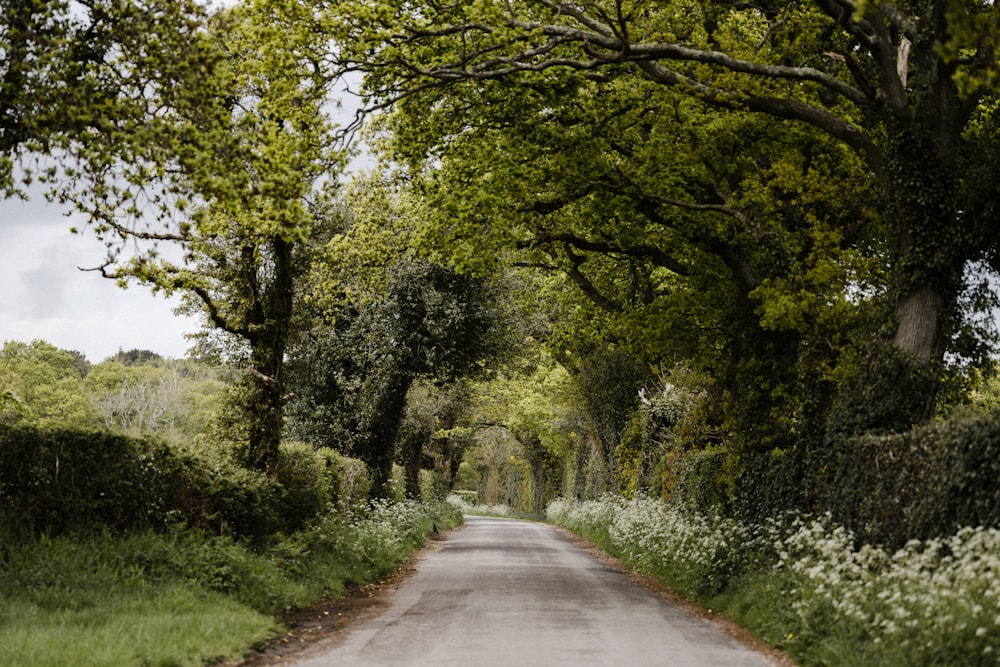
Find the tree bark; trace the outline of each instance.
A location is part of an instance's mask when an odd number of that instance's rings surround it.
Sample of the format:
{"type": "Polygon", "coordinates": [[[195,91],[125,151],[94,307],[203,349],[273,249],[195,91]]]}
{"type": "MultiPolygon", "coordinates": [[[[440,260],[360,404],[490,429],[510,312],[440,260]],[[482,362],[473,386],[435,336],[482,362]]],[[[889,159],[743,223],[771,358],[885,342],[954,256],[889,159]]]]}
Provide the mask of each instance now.
{"type": "Polygon", "coordinates": [[[898,302],[896,309],[897,329],[894,340],[895,345],[901,352],[920,366],[925,366],[934,360],[937,343],[940,316],[944,306],[944,299],[936,292],[929,287],[923,287],[912,292],[898,302]]]}

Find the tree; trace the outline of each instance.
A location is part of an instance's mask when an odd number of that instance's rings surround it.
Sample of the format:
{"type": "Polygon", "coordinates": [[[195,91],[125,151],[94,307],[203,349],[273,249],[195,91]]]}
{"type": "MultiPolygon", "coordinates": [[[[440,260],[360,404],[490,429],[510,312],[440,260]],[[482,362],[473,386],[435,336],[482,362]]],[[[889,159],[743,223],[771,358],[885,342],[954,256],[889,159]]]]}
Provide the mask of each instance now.
{"type": "Polygon", "coordinates": [[[205,11],[193,0],[98,0],[83,2],[68,0],[8,0],[0,10],[0,120],[0,197],[23,193],[20,186],[39,176],[54,180],[60,163],[71,171],[75,157],[82,153],[115,155],[136,138],[121,130],[136,123],[136,114],[157,109],[156,97],[176,86],[190,93],[206,80],[201,74],[211,65],[201,29],[205,11]]]}
{"type": "MultiPolygon", "coordinates": [[[[465,468],[475,470],[481,501],[491,504],[501,502],[515,505],[524,511],[539,514],[550,500],[560,495],[575,495],[577,482],[583,487],[588,475],[587,467],[576,465],[591,452],[583,451],[590,444],[589,431],[579,393],[574,388],[574,381],[567,369],[550,356],[538,340],[530,340],[522,345],[517,356],[491,377],[470,383],[470,394],[462,419],[471,432],[473,443],[464,454],[465,468]]],[[[595,490],[598,495],[608,489],[606,485],[595,490]]],[[[594,468],[607,469],[598,463],[594,468]]]]}
{"type": "MultiPolygon", "coordinates": [[[[670,2],[666,3],[600,2],[563,3],[539,0],[513,3],[379,3],[366,11],[351,9],[343,26],[376,107],[400,109],[396,143],[441,164],[489,141],[465,142],[469,136],[494,138],[484,177],[506,192],[525,190],[536,208],[566,209],[566,197],[531,176],[547,154],[507,151],[507,129],[524,107],[533,113],[520,123],[517,137],[544,139],[560,115],[567,126],[603,136],[606,125],[627,117],[635,131],[606,155],[613,168],[580,180],[580,188],[614,194],[652,221],[669,221],[655,244],[616,230],[596,238],[510,224],[483,214],[482,201],[449,209],[495,238],[536,247],[540,239],[563,240],[563,264],[584,289],[590,289],[579,271],[584,250],[641,258],[676,276],[686,277],[695,262],[682,261],[689,246],[707,253],[749,300],[740,299],[765,327],[751,337],[732,339],[738,362],[754,360],[755,372],[795,377],[794,364],[768,370],[767,354],[776,359],[800,348],[801,338],[769,334],[801,317],[799,290],[820,309],[832,294],[835,304],[850,304],[850,296],[875,296],[885,305],[885,315],[861,317],[880,344],[857,354],[862,377],[855,391],[868,401],[873,392],[891,392],[895,399],[857,425],[900,428],[930,414],[944,359],[960,324],[957,307],[969,261],[996,258],[997,139],[995,106],[997,9],[992,2],[863,2],[815,0],[788,3],[670,2]],[[742,255],[744,238],[755,239],[757,253],[769,250],[756,206],[771,204],[786,230],[812,228],[798,258],[809,260],[804,274],[794,275],[795,262],[763,281],[753,272],[765,264],[742,255]],[[736,137],[726,170],[701,179],[692,169],[701,149],[674,152],[668,135],[648,131],[670,117],[701,124],[686,135],[709,138],[721,149],[726,137],[736,137]],[[730,197],[743,165],[761,156],[746,139],[746,129],[780,146],[778,129],[794,138],[784,155],[769,149],[764,166],[749,164],[757,184],[730,197]],[[653,154],[674,166],[658,183],[642,172],[653,154]],[[611,108],[603,115],[593,112],[610,91],[611,108]],[[513,121],[482,110],[491,101],[513,121]],[[804,186],[789,187],[789,174],[802,174],[804,186]],[[858,258],[875,258],[858,277],[858,258]],[[669,233],[687,229],[678,239],[669,233]]],[[[465,170],[453,169],[448,179],[476,181],[466,153],[465,170]]],[[[619,206],[604,205],[596,219],[615,220],[619,206]]],[[[805,340],[823,339],[817,325],[805,340]]]]}
{"type": "Polygon", "coordinates": [[[135,436],[156,433],[173,441],[190,440],[204,434],[209,422],[218,410],[225,386],[218,369],[186,360],[167,360],[149,351],[133,350],[128,353],[120,354],[93,367],[84,382],[90,400],[99,412],[105,427],[135,436]]]}
{"type": "Polygon", "coordinates": [[[411,387],[407,395],[404,417],[399,429],[398,444],[398,461],[404,467],[407,496],[417,498],[421,494],[419,470],[431,470],[437,473],[450,490],[453,486],[464,453],[470,442],[471,430],[465,420],[470,398],[470,386],[473,380],[463,378],[446,384],[433,382],[427,379],[418,379],[411,387]]]}
{"type": "Polygon", "coordinates": [[[421,376],[441,384],[484,371],[483,360],[498,351],[494,329],[500,325],[495,292],[486,281],[462,275],[429,263],[412,259],[399,261],[391,267],[385,293],[364,304],[354,304],[341,308],[332,322],[317,322],[303,344],[297,364],[296,402],[300,433],[322,445],[346,449],[364,461],[373,472],[372,494],[376,497],[387,497],[400,426],[404,418],[407,394],[421,376]]]}
{"type": "Polygon", "coordinates": [[[509,344],[506,330],[501,328],[508,314],[499,284],[487,278],[464,275],[416,256],[413,246],[413,220],[420,215],[419,203],[405,189],[379,179],[360,179],[344,193],[343,207],[327,222],[335,229],[324,248],[315,251],[310,288],[303,295],[304,308],[311,321],[296,350],[295,432],[316,443],[346,450],[362,459],[373,472],[372,494],[378,497],[388,495],[396,444],[410,387],[421,377],[440,385],[486,371],[486,360],[500,355],[509,344]]]}
{"type": "Polygon", "coordinates": [[[277,8],[266,2],[250,2],[215,14],[207,26],[196,30],[203,67],[182,72],[184,80],[156,79],[145,89],[131,90],[144,104],[114,134],[124,137],[124,148],[115,153],[83,149],[77,179],[62,195],[89,217],[94,232],[109,249],[100,273],[123,283],[135,281],[167,293],[182,292],[189,310],[203,312],[208,325],[235,340],[235,360],[246,366],[244,405],[248,428],[245,458],[249,465],[267,471],[273,468],[279,448],[285,392],[284,362],[292,317],[296,252],[308,240],[312,224],[311,201],[319,178],[334,174],[340,156],[325,109],[329,82],[337,76],[324,56],[326,44],[309,3],[287,3],[277,8]]]}
{"type": "Polygon", "coordinates": [[[80,353],[62,350],[40,339],[28,343],[7,340],[0,352],[0,394],[7,396],[3,401],[13,414],[8,416],[13,420],[26,420],[41,427],[93,428],[99,425],[98,416],[90,405],[84,385],[84,378],[79,366],[80,353]]]}

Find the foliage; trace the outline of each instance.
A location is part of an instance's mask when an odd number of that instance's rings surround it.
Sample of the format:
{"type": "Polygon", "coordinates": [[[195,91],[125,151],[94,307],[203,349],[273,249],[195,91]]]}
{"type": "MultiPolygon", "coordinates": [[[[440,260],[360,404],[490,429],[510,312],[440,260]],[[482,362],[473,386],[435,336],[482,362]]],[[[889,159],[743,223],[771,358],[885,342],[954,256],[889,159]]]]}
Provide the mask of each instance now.
{"type": "Polygon", "coordinates": [[[273,476],[242,468],[224,451],[186,449],[150,439],[135,439],[106,432],[71,430],[46,430],[23,426],[0,426],[0,499],[4,530],[23,535],[85,533],[103,529],[123,530],[158,529],[177,523],[221,535],[238,535],[260,539],[277,531],[290,532],[300,528],[338,502],[353,502],[368,491],[367,473],[358,469],[359,465],[332,452],[291,444],[282,447],[273,476]]]}
{"type": "Polygon", "coordinates": [[[633,568],[658,577],[682,594],[703,597],[721,592],[746,564],[742,560],[746,555],[735,546],[745,543],[748,536],[744,528],[735,522],[716,515],[705,515],[644,497],[627,500],[608,495],[597,500],[585,501],[555,500],[548,507],[546,513],[549,520],[587,536],[596,537],[633,568]]]}
{"type": "MultiPolygon", "coordinates": [[[[498,362],[513,337],[506,328],[508,311],[501,282],[464,274],[417,257],[411,244],[413,217],[419,214],[405,189],[395,189],[383,181],[357,181],[343,204],[349,208],[325,222],[335,230],[326,246],[315,252],[309,289],[302,302],[311,319],[297,344],[293,361],[295,372],[292,431],[301,439],[342,450],[363,459],[373,472],[372,494],[380,497],[387,494],[400,426],[404,420],[407,393],[419,378],[439,386],[488,372],[486,361],[498,362]],[[358,273],[358,266],[372,267],[371,271],[358,273]]],[[[413,444],[409,458],[409,492],[416,492],[418,457],[413,444]]]]}
{"type": "Polygon", "coordinates": [[[804,655],[808,664],[825,664],[845,648],[836,646],[830,639],[856,638],[865,662],[888,664],[993,664],[1000,647],[996,640],[1000,619],[995,613],[1000,597],[1000,560],[996,557],[1000,546],[1000,531],[964,528],[949,536],[925,541],[911,541],[895,553],[866,545],[856,548],[854,536],[838,527],[831,528],[818,520],[792,524],[792,532],[777,545],[779,559],[775,569],[787,570],[793,591],[792,610],[800,619],[797,629],[788,633],[788,650],[804,655]],[[831,638],[820,628],[836,627],[838,636],[831,638]]]}
{"type": "Polygon", "coordinates": [[[150,441],[142,441],[104,432],[73,430],[45,430],[31,427],[17,426],[0,428],[0,455],[3,459],[1,491],[4,508],[3,516],[6,527],[29,534],[62,532],[106,526],[119,529],[160,525],[164,518],[166,487],[156,468],[171,456],[162,446],[150,441]]]}
{"type": "MultiPolygon", "coordinates": [[[[831,442],[823,451],[777,451],[747,460],[739,477],[729,488],[735,495],[738,516],[757,522],[786,510],[805,507],[830,514],[833,519],[865,541],[897,548],[912,539],[928,539],[951,534],[964,526],[1000,527],[1000,495],[997,488],[997,414],[943,420],[905,433],[884,436],[868,435],[831,442]]],[[[719,486],[711,480],[722,471],[718,462],[693,480],[707,489],[719,486]]]]}
{"type": "Polygon", "coordinates": [[[303,436],[363,458],[375,475],[373,493],[383,493],[394,454],[395,441],[402,418],[407,392],[418,377],[425,376],[439,383],[481,370],[481,358],[489,352],[495,311],[487,284],[423,262],[398,265],[392,272],[385,296],[364,306],[341,311],[334,325],[316,324],[301,352],[296,413],[303,436]]]}
{"type": "Polygon", "coordinates": [[[424,378],[413,383],[407,395],[404,415],[397,439],[398,461],[405,469],[407,498],[427,498],[436,495],[446,496],[452,485],[464,452],[470,441],[467,428],[458,426],[470,399],[469,381],[462,379],[448,383],[437,384],[424,378]],[[433,490],[425,487],[425,481],[435,487],[438,481],[443,488],[433,490]]]}
{"type": "Polygon", "coordinates": [[[97,413],[89,403],[79,360],[82,355],[60,349],[44,341],[38,340],[29,343],[6,341],[0,351],[0,391],[9,397],[9,401],[15,408],[6,412],[9,421],[33,423],[43,427],[64,427],[68,426],[95,427],[99,424],[97,413]]]}
{"type": "Polygon", "coordinates": [[[283,364],[291,320],[295,270],[293,256],[310,234],[312,215],[307,204],[319,179],[335,169],[341,156],[326,112],[327,82],[336,76],[322,55],[326,38],[306,26],[313,14],[305,4],[287,3],[278,8],[252,2],[222,10],[191,28],[195,43],[187,51],[199,53],[198,67],[187,61],[182,81],[169,80],[174,70],[154,60],[155,78],[139,90],[126,89],[142,101],[116,131],[113,149],[80,146],[74,180],[66,181],[60,195],[86,216],[87,224],[109,250],[100,273],[123,284],[134,280],[157,291],[183,294],[188,310],[202,313],[209,326],[235,338],[247,368],[247,463],[264,471],[274,464],[280,438],[284,378],[283,364]]]}
{"type": "Polygon", "coordinates": [[[23,193],[21,187],[40,177],[50,181],[57,180],[59,162],[72,177],[77,157],[85,161],[129,151],[148,137],[134,134],[146,112],[154,113],[158,99],[204,90],[204,72],[212,67],[201,30],[205,14],[201,5],[193,0],[148,0],[73,2],[66,0],[25,1],[6,2],[0,14],[0,52],[5,53],[0,72],[0,197],[23,193]]]}
{"type": "Polygon", "coordinates": [[[224,373],[218,368],[185,361],[149,360],[127,363],[109,360],[93,365],[84,382],[90,400],[100,413],[105,428],[134,436],[156,434],[175,442],[193,438],[206,430],[208,423],[218,411],[224,386],[224,373]]]}
{"type": "Polygon", "coordinates": [[[528,338],[520,347],[520,354],[493,376],[470,385],[470,394],[462,420],[472,441],[465,454],[463,468],[458,471],[468,490],[477,490],[483,505],[509,504],[527,515],[538,516],[549,499],[561,493],[584,427],[583,420],[574,401],[576,397],[572,379],[566,369],[552,358],[539,343],[528,338]]]}
{"type": "MultiPolygon", "coordinates": [[[[618,338],[635,347],[697,363],[717,380],[718,425],[737,434],[739,450],[783,446],[803,432],[820,430],[836,394],[858,405],[874,386],[904,386],[884,416],[905,428],[931,415],[947,372],[947,354],[977,356],[961,296],[973,279],[966,267],[996,255],[996,71],[995,29],[1000,16],[993,3],[940,0],[914,4],[801,2],[786,6],[719,3],[567,4],[527,0],[507,3],[353,3],[338,9],[346,57],[368,73],[366,87],[372,107],[388,109],[391,157],[407,168],[433,205],[421,238],[465,267],[507,260],[562,273],[613,320],[618,338]]],[[[878,402],[859,429],[881,426],[878,402]]]]}
{"type": "MultiPolygon", "coordinates": [[[[596,350],[576,361],[579,365],[573,378],[574,386],[579,393],[577,400],[600,444],[602,454],[610,478],[618,464],[616,448],[621,439],[630,415],[637,407],[640,389],[648,378],[647,369],[630,353],[614,348],[596,350]]],[[[607,490],[618,491],[615,480],[609,479],[605,481],[607,490]]]]}

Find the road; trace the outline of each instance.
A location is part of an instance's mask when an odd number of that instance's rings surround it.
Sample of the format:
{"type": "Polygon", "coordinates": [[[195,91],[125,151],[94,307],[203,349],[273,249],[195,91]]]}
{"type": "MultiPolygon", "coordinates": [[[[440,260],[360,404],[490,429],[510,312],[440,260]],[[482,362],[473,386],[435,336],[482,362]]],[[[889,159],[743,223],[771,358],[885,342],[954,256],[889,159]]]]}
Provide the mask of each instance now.
{"type": "Polygon", "coordinates": [[[389,666],[422,667],[441,666],[458,667],[593,665],[706,667],[713,666],[765,666],[773,663],[725,634],[713,624],[693,616],[630,581],[573,544],[558,531],[546,525],[516,520],[467,517],[465,529],[452,533],[440,549],[427,555],[417,566],[417,572],[389,594],[386,610],[379,616],[358,622],[319,653],[296,664],[300,667],[389,666]]]}

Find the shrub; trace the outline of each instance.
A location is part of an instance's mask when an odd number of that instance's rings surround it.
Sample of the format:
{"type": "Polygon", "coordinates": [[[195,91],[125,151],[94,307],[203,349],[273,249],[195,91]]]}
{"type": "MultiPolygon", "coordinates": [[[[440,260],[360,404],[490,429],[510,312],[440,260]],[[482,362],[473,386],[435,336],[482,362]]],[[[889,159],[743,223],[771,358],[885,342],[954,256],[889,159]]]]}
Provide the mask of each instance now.
{"type": "Polygon", "coordinates": [[[206,530],[217,535],[260,537],[278,529],[281,523],[277,503],[281,496],[281,488],[277,481],[258,471],[241,467],[222,452],[209,450],[171,449],[172,455],[163,460],[157,470],[166,490],[163,505],[162,524],[184,523],[192,527],[206,530]]]}
{"type": "Polygon", "coordinates": [[[690,595],[705,595],[721,591],[729,580],[740,572],[746,564],[745,544],[748,532],[737,522],[714,515],[701,514],[681,506],[643,497],[625,500],[608,495],[598,500],[588,501],[555,500],[547,507],[549,520],[587,537],[604,546],[632,567],[645,573],[656,575],[681,592],[690,595]]]}
{"type": "Polygon", "coordinates": [[[278,510],[282,530],[288,532],[300,528],[323,511],[335,500],[339,487],[339,470],[331,458],[304,443],[286,443],[280,447],[273,476],[279,487],[278,510]]]}
{"type": "Polygon", "coordinates": [[[927,539],[950,534],[965,526],[1000,527],[1000,415],[941,421],[905,433],[881,436],[867,435],[833,443],[827,450],[813,453],[807,461],[809,475],[805,479],[813,485],[813,510],[830,512],[833,520],[853,531],[862,540],[899,547],[912,539],[927,539]]]}

